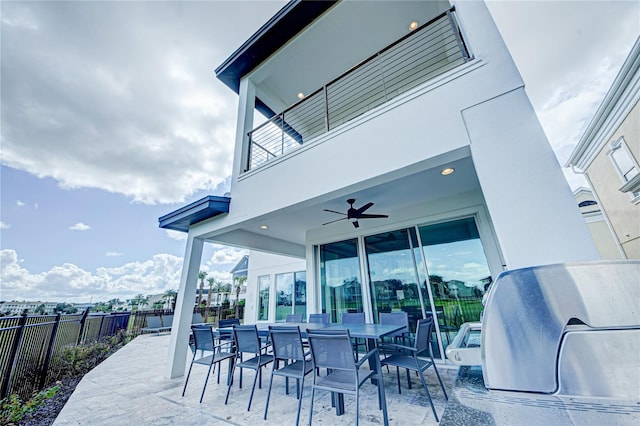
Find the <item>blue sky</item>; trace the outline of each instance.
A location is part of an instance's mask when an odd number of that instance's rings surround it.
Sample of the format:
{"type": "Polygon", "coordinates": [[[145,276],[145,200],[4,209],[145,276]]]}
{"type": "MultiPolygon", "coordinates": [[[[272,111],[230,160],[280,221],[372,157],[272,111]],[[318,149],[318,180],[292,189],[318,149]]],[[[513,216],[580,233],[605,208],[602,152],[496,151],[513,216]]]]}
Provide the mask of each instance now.
{"type": "MultiPolygon", "coordinates": [[[[215,78],[214,69],[286,3],[282,1],[121,2],[1,2],[1,37],[0,300],[90,301],[132,298],[136,293],[155,294],[178,287],[186,234],[165,232],[157,227],[157,218],[205,195],[221,195],[228,190],[237,107],[235,94],[215,78]]],[[[527,91],[561,164],[567,159],[640,32],[640,3],[636,1],[489,1],[488,6],[525,80],[527,91]]],[[[223,282],[245,251],[235,248],[206,245],[202,268],[223,282]]],[[[581,177],[565,172],[572,188],[584,185],[581,177]]]]}

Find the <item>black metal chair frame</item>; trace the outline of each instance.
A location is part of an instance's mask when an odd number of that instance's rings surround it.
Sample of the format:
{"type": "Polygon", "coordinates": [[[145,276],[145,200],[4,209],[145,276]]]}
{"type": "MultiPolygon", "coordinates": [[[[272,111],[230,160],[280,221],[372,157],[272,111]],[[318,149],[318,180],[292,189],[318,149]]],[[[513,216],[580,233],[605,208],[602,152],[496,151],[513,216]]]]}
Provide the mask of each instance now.
{"type": "MultiPolygon", "coordinates": [[[[236,355],[232,350],[232,342],[227,342],[216,345],[212,329],[208,326],[204,326],[192,325],[193,351],[193,355],[183,389],[182,396],[184,397],[192,368],[194,364],[208,365],[209,366],[205,380],[200,398],[200,403],[202,403],[203,398],[210,375],[215,372],[215,365],[220,363],[225,360],[232,360],[236,355]],[[222,351],[223,348],[229,349],[229,351],[222,351]],[[204,355],[210,351],[211,355],[204,355]],[[200,357],[197,356],[200,352],[200,357]]],[[[218,366],[218,384],[220,379],[220,366],[218,366]]],[[[227,380],[230,381],[230,375],[227,380]]]]}
{"type": "Polygon", "coordinates": [[[288,395],[288,378],[296,378],[296,395],[298,400],[296,422],[296,426],[299,424],[300,414],[304,384],[304,379],[307,374],[313,371],[313,366],[309,351],[305,351],[303,344],[299,326],[269,326],[269,331],[274,357],[274,362],[269,383],[264,414],[264,420],[267,420],[267,415],[274,376],[280,376],[285,377],[286,383],[286,392],[288,395]]]}
{"type": "Polygon", "coordinates": [[[227,404],[231,387],[233,383],[233,378],[236,368],[240,368],[239,388],[242,389],[242,370],[246,368],[256,371],[248,404],[247,411],[250,411],[251,404],[255,389],[256,382],[259,380],[259,388],[261,388],[262,382],[262,368],[273,361],[273,355],[267,353],[267,349],[271,346],[268,344],[262,345],[259,336],[256,325],[233,325],[233,333],[236,352],[225,399],[225,404],[227,404]],[[242,360],[242,353],[248,353],[254,355],[250,359],[242,360]]]}
{"type": "Polygon", "coordinates": [[[401,393],[400,376],[399,368],[403,368],[407,370],[407,376],[408,388],[411,389],[411,382],[409,370],[417,372],[422,384],[436,420],[439,421],[436,411],[423,374],[429,367],[433,367],[445,397],[448,400],[447,394],[432,355],[431,344],[431,336],[433,328],[433,317],[428,317],[430,318],[418,320],[417,323],[414,345],[410,346],[398,344],[388,344],[380,345],[387,351],[396,351],[390,357],[386,358],[381,361],[382,366],[395,366],[399,393],[401,393]],[[424,358],[426,352],[428,359],[424,358]]]}
{"type": "Polygon", "coordinates": [[[310,344],[314,368],[327,368],[328,374],[323,377],[314,374],[309,413],[309,426],[312,422],[313,407],[315,390],[322,390],[338,394],[350,394],[355,396],[356,408],[355,424],[358,425],[359,411],[359,388],[370,379],[377,379],[378,397],[379,407],[383,412],[384,426],[388,425],[388,416],[379,356],[377,348],[370,351],[359,360],[355,359],[352,348],[351,337],[348,330],[307,330],[307,337],[310,344]],[[373,371],[368,369],[360,370],[361,366],[371,359],[376,367],[373,371]]]}

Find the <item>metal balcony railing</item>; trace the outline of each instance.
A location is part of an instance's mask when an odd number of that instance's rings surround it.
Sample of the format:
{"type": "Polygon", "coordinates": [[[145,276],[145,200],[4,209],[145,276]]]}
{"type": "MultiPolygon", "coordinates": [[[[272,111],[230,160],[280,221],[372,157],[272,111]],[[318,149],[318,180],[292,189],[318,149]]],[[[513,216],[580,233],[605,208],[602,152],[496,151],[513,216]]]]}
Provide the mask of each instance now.
{"type": "Polygon", "coordinates": [[[451,8],[367,59],[250,132],[248,158],[245,171],[252,170],[301,146],[313,138],[329,131],[346,122],[391,100],[401,94],[470,60],[470,56],[454,15],[455,8],[451,8]]]}

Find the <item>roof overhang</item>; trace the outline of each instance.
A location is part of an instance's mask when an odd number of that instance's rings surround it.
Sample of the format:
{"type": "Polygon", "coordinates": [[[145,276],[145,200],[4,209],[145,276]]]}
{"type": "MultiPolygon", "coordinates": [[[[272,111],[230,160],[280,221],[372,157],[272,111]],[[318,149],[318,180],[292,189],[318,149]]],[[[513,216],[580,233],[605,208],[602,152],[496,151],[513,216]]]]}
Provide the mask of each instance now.
{"type": "Polygon", "coordinates": [[[217,78],[238,94],[240,78],[250,72],[293,38],[308,25],[334,5],[338,1],[313,1],[293,0],[287,4],[266,23],[215,70],[217,78]]]}
{"type": "Polygon", "coordinates": [[[190,226],[197,223],[229,212],[229,207],[231,198],[218,196],[208,196],[201,199],[163,216],[158,219],[160,228],[174,230],[184,232],[188,232],[190,226]]]}

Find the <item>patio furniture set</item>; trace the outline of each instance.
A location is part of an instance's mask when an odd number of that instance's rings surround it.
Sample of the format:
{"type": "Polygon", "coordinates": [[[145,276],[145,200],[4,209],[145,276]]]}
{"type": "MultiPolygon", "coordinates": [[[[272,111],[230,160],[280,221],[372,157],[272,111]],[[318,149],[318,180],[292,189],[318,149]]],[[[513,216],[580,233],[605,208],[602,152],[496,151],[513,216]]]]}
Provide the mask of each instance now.
{"type": "Polygon", "coordinates": [[[309,425],[312,421],[314,401],[318,391],[329,392],[337,415],[344,414],[344,393],[355,397],[355,422],[357,426],[360,401],[360,387],[369,381],[377,387],[378,408],[383,412],[383,423],[388,426],[388,418],[383,376],[383,367],[395,367],[399,394],[401,390],[400,369],[406,370],[407,386],[411,388],[410,370],[419,376],[436,421],[438,417],[423,373],[431,367],[435,372],[445,397],[448,397],[431,352],[431,338],[433,330],[433,317],[418,320],[415,334],[410,334],[407,315],[403,312],[380,315],[380,324],[365,324],[364,314],[349,315],[343,314],[342,323],[330,324],[328,314],[311,314],[305,324],[299,316],[288,317],[286,323],[241,325],[237,319],[219,323],[217,329],[210,325],[192,324],[193,356],[182,392],[183,398],[185,393],[193,365],[198,364],[209,366],[200,397],[202,403],[210,375],[218,370],[216,382],[220,383],[220,368],[223,361],[228,361],[229,365],[226,382],[227,388],[225,400],[227,405],[236,377],[242,390],[243,370],[248,369],[255,372],[247,407],[250,411],[256,385],[262,388],[262,371],[267,365],[272,365],[263,417],[267,419],[274,377],[285,377],[285,393],[289,395],[289,379],[295,379],[297,404],[296,426],[299,422],[305,378],[311,374],[311,395],[309,413],[309,425]],[[366,352],[359,351],[362,346],[366,352]]]}

